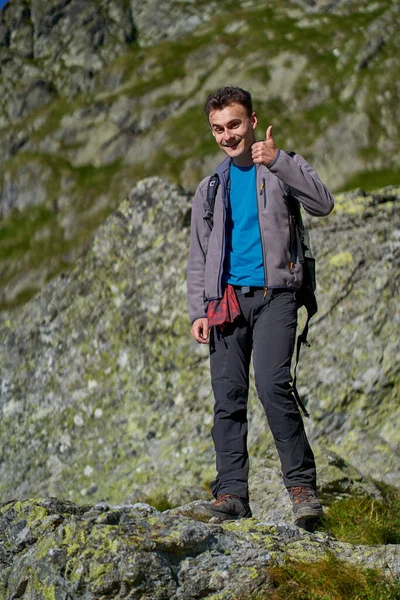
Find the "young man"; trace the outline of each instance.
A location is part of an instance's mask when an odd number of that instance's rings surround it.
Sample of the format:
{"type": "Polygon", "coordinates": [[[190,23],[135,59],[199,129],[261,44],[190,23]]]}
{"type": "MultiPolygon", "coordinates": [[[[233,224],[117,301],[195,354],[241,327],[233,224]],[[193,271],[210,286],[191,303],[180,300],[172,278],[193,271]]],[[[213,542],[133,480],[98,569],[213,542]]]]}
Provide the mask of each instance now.
{"type": "Polygon", "coordinates": [[[306,436],[302,419],[291,386],[290,366],[294,347],[297,322],[296,292],[302,284],[302,266],[298,257],[294,224],[288,207],[289,199],[299,201],[307,212],[315,216],[328,215],[333,207],[333,198],[310,165],[299,155],[290,156],[275,146],[271,126],[267,128],[265,140],[256,142],[255,131],[258,121],[248,92],[236,87],[224,87],[208,97],[205,108],[212,134],[220,148],[227,156],[217,169],[219,184],[212,216],[206,199],[210,177],[205,178],[198,187],[193,202],[190,249],[187,275],[189,314],[192,325],[191,333],[199,343],[210,344],[211,379],[215,399],[212,435],[216,453],[217,478],[212,483],[213,502],[205,502],[196,506],[196,512],[225,520],[251,516],[248,493],[247,408],[250,357],[252,352],[257,393],[263,405],[280,459],[284,483],[292,501],[295,520],[316,519],[323,513],[316,495],[316,471],[314,457],[306,436]]]}

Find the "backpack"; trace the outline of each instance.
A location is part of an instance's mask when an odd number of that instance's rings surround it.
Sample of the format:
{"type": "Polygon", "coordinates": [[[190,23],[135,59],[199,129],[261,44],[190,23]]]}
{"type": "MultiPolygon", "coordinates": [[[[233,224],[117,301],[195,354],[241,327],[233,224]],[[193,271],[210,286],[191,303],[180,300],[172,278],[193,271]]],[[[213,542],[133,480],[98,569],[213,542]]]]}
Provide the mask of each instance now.
{"type": "MultiPolygon", "coordinates": [[[[310,346],[307,340],[310,319],[315,315],[318,310],[318,306],[315,293],[316,287],[315,264],[315,259],[311,249],[309,231],[304,228],[299,202],[290,193],[287,197],[290,215],[293,220],[296,238],[298,255],[303,267],[303,280],[301,288],[296,292],[298,307],[304,306],[307,311],[307,319],[302,332],[298,335],[296,345],[296,357],[293,375],[292,390],[297,402],[306,417],[310,416],[297,390],[297,368],[300,356],[301,345],[310,346]]],[[[219,181],[219,176],[215,174],[210,177],[207,190],[207,202],[208,208],[206,217],[212,230],[213,224],[213,218],[215,203],[219,181]]],[[[293,158],[294,152],[286,153],[293,158]]]]}

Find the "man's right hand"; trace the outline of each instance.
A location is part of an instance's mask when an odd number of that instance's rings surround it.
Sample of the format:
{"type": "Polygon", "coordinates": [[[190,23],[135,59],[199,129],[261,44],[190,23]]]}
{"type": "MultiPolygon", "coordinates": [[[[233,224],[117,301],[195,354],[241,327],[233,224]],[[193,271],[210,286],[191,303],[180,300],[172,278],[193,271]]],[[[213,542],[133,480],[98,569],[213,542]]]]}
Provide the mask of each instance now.
{"type": "Polygon", "coordinates": [[[209,341],[209,333],[208,318],[201,318],[196,320],[192,323],[191,333],[198,343],[207,344],[209,341]]]}

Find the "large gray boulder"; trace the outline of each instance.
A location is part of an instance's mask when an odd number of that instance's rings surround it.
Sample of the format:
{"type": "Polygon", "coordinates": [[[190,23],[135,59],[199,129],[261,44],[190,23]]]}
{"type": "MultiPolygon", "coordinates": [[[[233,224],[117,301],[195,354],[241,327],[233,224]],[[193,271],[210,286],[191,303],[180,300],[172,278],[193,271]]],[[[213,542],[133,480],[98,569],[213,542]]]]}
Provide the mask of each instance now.
{"type": "Polygon", "coordinates": [[[299,564],[330,559],[334,568],[343,570],[341,560],[347,565],[380,569],[382,574],[395,578],[399,575],[398,546],[372,547],[352,545],[339,542],[330,535],[322,533],[313,535],[284,523],[272,523],[253,519],[221,525],[197,522],[188,516],[159,512],[145,504],[129,506],[109,506],[105,504],[80,506],[54,499],[36,499],[29,501],[9,503],[0,508],[0,593],[2,598],[77,600],[121,599],[192,600],[203,598],[215,600],[271,597],[274,587],[269,568],[290,561],[299,564]]]}
{"type": "MultiPolygon", "coordinates": [[[[78,502],[85,498],[115,502],[162,498],[174,505],[208,496],[208,486],[215,473],[210,433],[213,403],[209,380],[207,350],[191,339],[186,311],[185,272],[189,241],[190,195],[158,178],[142,180],[98,230],[86,255],[77,261],[75,268],[54,278],[15,318],[9,319],[0,327],[0,390],[2,457],[0,465],[0,498],[4,501],[17,497],[57,495],[78,502]]],[[[306,426],[318,459],[321,492],[338,496],[362,491],[377,498],[380,493],[373,480],[400,486],[398,428],[398,317],[399,189],[391,187],[366,195],[359,190],[338,197],[333,215],[323,219],[309,219],[317,262],[319,311],[310,330],[311,347],[303,349],[298,373],[300,390],[312,416],[306,426]]],[[[279,474],[277,458],[262,409],[252,389],[250,407],[251,496],[257,518],[288,518],[291,512],[279,474]]]]}

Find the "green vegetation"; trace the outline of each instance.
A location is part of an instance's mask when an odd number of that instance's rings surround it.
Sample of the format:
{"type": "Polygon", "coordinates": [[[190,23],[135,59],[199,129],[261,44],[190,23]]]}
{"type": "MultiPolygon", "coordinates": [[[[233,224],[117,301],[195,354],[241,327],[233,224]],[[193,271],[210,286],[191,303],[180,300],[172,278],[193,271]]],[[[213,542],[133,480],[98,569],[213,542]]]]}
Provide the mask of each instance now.
{"type": "MultiPolygon", "coordinates": [[[[64,98],[57,98],[49,104],[48,104],[26,117],[26,126],[33,120],[40,120],[40,117],[43,117],[43,122],[32,135],[31,140],[34,142],[39,142],[58,129],[64,116],[71,115],[75,109],[83,107],[82,106],[81,102],[77,101],[72,102],[64,98]]],[[[19,122],[18,127],[22,126],[19,122]]]]}
{"type": "Polygon", "coordinates": [[[278,566],[268,569],[275,589],[268,598],[272,600],[400,600],[400,582],[387,579],[378,569],[360,569],[340,561],[329,554],[326,559],[313,563],[289,563],[283,566],[278,566]]]}
{"type": "Polygon", "coordinates": [[[345,184],[340,186],[340,192],[348,191],[357,188],[361,188],[365,191],[369,192],[388,185],[388,184],[395,185],[400,185],[400,170],[396,169],[381,169],[379,170],[371,170],[358,172],[350,177],[345,184]]]}
{"type": "MultiPolygon", "coordinates": [[[[256,63],[247,70],[246,74],[266,86],[266,102],[254,101],[261,123],[273,121],[280,123],[276,133],[278,145],[283,144],[290,137],[293,145],[300,149],[308,146],[342,115],[354,110],[353,99],[340,99],[340,92],[347,83],[347,75],[353,73],[356,53],[366,40],[366,32],[370,23],[380,16],[387,6],[380,6],[371,11],[359,11],[343,16],[312,14],[304,18],[300,27],[297,18],[288,17],[287,10],[289,5],[276,7],[264,6],[239,8],[233,12],[216,15],[212,22],[200,27],[197,36],[191,35],[179,40],[163,42],[150,49],[148,55],[141,52],[132,55],[131,64],[124,56],[119,59],[129,65],[125,75],[125,82],[130,83],[129,92],[136,96],[178,80],[183,81],[188,74],[182,56],[189,57],[195,52],[209,44],[210,34],[220,50],[220,65],[235,49],[235,55],[244,61],[256,51],[268,52],[268,59],[284,52],[295,55],[299,53],[308,59],[307,72],[295,82],[292,102],[284,103],[281,98],[271,98],[267,92],[271,76],[269,66],[256,63]],[[346,60],[338,66],[338,60],[332,50],[332,36],[340,49],[348,36],[352,45],[346,52],[346,60]],[[320,102],[316,105],[310,100],[315,93],[315,86],[318,81],[318,86],[325,89],[320,102]],[[241,30],[229,33],[229,25],[234,22],[241,24],[241,30]],[[144,74],[140,82],[136,80],[138,71],[144,74]]],[[[207,134],[201,109],[190,108],[182,115],[170,117],[165,125],[168,142],[160,149],[156,148],[151,159],[151,167],[145,163],[138,165],[137,176],[148,176],[154,168],[165,176],[176,182],[181,182],[182,164],[189,159],[200,159],[216,151],[213,141],[207,134]]],[[[366,75],[362,73],[358,76],[361,84],[366,75]]],[[[154,104],[159,106],[159,97],[154,104]]],[[[170,97],[167,92],[166,97],[170,103],[170,97]]],[[[198,86],[203,82],[199,77],[198,86]]]]}
{"type": "MultiPolygon", "coordinates": [[[[141,96],[184,77],[186,73],[185,62],[181,57],[187,57],[193,52],[209,44],[208,34],[195,36],[189,35],[176,41],[174,40],[161,41],[157,45],[146,48],[146,52],[140,48],[132,47],[122,56],[114,61],[108,68],[111,72],[118,71],[122,73],[122,80],[131,96],[140,98],[141,96]]],[[[113,94],[107,97],[112,98],[113,94]]]]}
{"type": "Polygon", "coordinates": [[[174,507],[169,500],[166,493],[160,492],[158,493],[151,494],[143,498],[143,502],[146,503],[155,508],[160,512],[168,510],[174,507]]]}
{"type": "Polygon", "coordinates": [[[346,498],[333,503],[329,508],[322,522],[323,529],[333,533],[339,540],[354,544],[372,545],[383,544],[400,544],[400,490],[381,485],[384,498],[383,502],[369,497],[356,497],[346,498]]]}
{"type": "Polygon", "coordinates": [[[40,229],[49,224],[53,217],[52,212],[44,206],[28,208],[23,214],[16,210],[0,222],[0,261],[5,259],[12,260],[18,259],[22,256],[29,250],[32,238],[40,229]]]}
{"type": "MultiPolygon", "coordinates": [[[[37,177],[43,172],[41,184],[46,190],[46,205],[31,206],[22,211],[15,209],[0,221],[0,272],[4,285],[27,272],[45,267],[46,273],[45,280],[48,281],[66,268],[77,258],[76,249],[80,248],[82,253],[91,234],[105,219],[121,199],[122,189],[121,181],[115,177],[123,171],[119,160],[109,165],[95,167],[91,165],[75,167],[61,157],[52,155],[23,153],[10,159],[7,164],[16,181],[20,172],[29,167],[32,186],[37,177]],[[59,207],[61,182],[62,176],[69,180],[68,207],[59,207]],[[102,195],[107,197],[107,202],[102,201],[96,206],[102,195]],[[65,211],[69,214],[65,227],[64,222],[65,211]],[[74,222],[73,229],[69,231],[71,218],[74,222]]],[[[24,289],[11,301],[0,303],[0,310],[11,309],[28,301],[39,289],[32,286],[24,289]]]]}
{"type": "MultiPolygon", "coordinates": [[[[378,20],[393,3],[388,0],[367,7],[348,6],[341,14],[320,12],[300,14],[288,0],[273,4],[239,4],[234,8],[225,0],[211,19],[192,32],[175,40],[163,40],[144,49],[135,42],[103,71],[92,94],[82,93],[72,99],[59,97],[7,128],[7,136],[20,135],[29,142],[29,151],[18,151],[2,165],[12,182],[32,180],[32,186],[41,185],[46,208],[41,208],[32,221],[28,211],[11,217],[1,225],[1,232],[19,229],[13,243],[3,239],[0,246],[0,261],[7,260],[7,275],[2,275],[3,281],[19,280],[34,264],[47,272],[41,281],[50,279],[76,259],[78,247],[82,252],[91,234],[122,198],[122,194],[140,179],[156,173],[192,190],[204,174],[204,162],[218,153],[213,139],[210,135],[197,96],[208,90],[208,81],[220,71],[222,80],[250,87],[252,81],[257,89],[254,104],[262,127],[276,122],[275,136],[277,145],[285,149],[303,152],[313,163],[313,142],[346,115],[361,111],[369,118],[368,143],[357,151],[366,165],[373,164],[382,142],[382,134],[387,128],[391,146],[400,134],[397,116],[397,72],[390,63],[399,51],[395,36],[389,35],[379,52],[379,60],[371,59],[367,68],[359,68],[360,61],[366,52],[378,20]],[[73,167],[69,156],[87,142],[80,135],[62,136],[61,125],[64,117],[78,116],[88,110],[93,119],[85,122],[88,137],[96,132],[96,110],[99,106],[101,121],[107,123],[107,112],[122,95],[135,99],[135,117],[140,121],[141,111],[166,109],[166,116],[146,121],[145,129],[134,138],[135,149],[145,148],[143,154],[132,152],[132,165],[125,166],[123,155],[110,165],[73,167]],[[271,61],[284,53],[283,68],[294,71],[289,97],[272,96],[270,88],[274,75],[271,61]],[[73,233],[64,231],[56,212],[60,194],[68,197],[69,223],[74,222],[73,233]],[[112,74],[118,83],[115,87],[103,88],[101,81],[112,74]],[[177,111],[168,116],[168,105],[177,102],[177,111]],[[296,63],[297,55],[307,62],[304,68],[296,63]],[[232,55],[238,66],[231,65],[232,55]],[[25,167],[22,180],[18,176],[25,167]],[[265,88],[265,97],[259,92],[265,88]]],[[[344,190],[360,187],[368,191],[391,183],[400,184],[400,171],[393,168],[389,151],[387,169],[369,169],[353,175],[339,189],[344,190]]],[[[23,290],[7,307],[17,306],[31,297],[31,291],[23,290]]]]}

